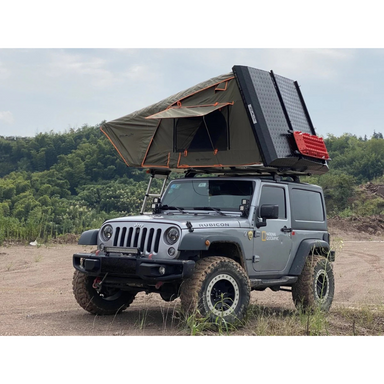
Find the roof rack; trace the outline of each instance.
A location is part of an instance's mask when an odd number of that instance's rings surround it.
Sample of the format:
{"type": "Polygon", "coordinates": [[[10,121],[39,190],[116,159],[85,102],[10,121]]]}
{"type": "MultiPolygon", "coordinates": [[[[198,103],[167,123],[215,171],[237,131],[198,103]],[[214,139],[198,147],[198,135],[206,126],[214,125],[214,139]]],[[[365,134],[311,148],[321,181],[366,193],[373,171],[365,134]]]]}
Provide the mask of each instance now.
{"type": "Polygon", "coordinates": [[[267,175],[274,176],[310,176],[312,173],[305,170],[300,171],[293,169],[276,168],[270,167],[259,166],[257,167],[246,167],[242,168],[238,167],[224,168],[217,167],[213,168],[190,168],[186,170],[178,170],[172,169],[165,173],[163,169],[152,168],[147,171],[147,173],[151,173],[153,175],[168,175],[172,172],[179,173],[183,172],[185,178],[191,178],[197,175],[209,175],[213,174],[217,175],[234,176],[269,176],[267,175]]]}

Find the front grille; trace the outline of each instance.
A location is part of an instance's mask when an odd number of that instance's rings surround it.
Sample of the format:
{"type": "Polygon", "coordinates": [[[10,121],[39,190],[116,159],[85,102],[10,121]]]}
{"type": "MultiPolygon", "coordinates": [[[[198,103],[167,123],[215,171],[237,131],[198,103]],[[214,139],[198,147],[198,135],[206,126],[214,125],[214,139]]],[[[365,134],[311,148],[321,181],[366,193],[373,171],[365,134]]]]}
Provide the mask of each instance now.
{"type": "Polygon", "coordinates": [[[116,227],[113,242],[113,246],[118,247],[126,247],[139,248],[141,252],[146,253],[158,253],[161,235],[162,232],[160,228],[154,229],[156,228],[124,227],[116,227]]]}

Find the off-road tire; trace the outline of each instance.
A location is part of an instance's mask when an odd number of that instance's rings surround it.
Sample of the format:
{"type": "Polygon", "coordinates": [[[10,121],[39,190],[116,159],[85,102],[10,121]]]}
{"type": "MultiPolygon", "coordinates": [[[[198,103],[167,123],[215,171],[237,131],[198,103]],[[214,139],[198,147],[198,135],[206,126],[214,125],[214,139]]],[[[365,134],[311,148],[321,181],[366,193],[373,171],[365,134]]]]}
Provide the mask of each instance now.
{"type": "Polygon", "coordinates": [[[87,275],[76,270],[74,273],[72,285],[73,285],[73,292],[77,302],[85,310],[93,314],[100,315],[112,315],[117,314],[128,308],[133,301],[136,294],[130,292],[118,290],[111,292],[110,296],[105,295],[105,296],[100,295],[92,286],[95,278],[87,275]]]}
{"type": "Polygon", "coordinates": [[[195,269],[193,276],[182,283],[180,295],[182,310],[187,315],[195,314],[196,316],[206,318],[212,322],[216,322],[221,319],[229,324],[238,324],[244,319],[249,304],[251,287],[249,279],[244,270],[239,264],[228,258],[215,256],[205,258],[196,262],[195,269]]]}
{"type": "Polygon", "coordinates": [[[334,295],[335,284],[332,265],[324,256],[308,256],[302,272],[297,281],[292,287],[292,297],[295,304],[296,308],[300,308],[306,311],[311,310],[319,309],[322,311],[326,312],[330,309],[334,295]]]}

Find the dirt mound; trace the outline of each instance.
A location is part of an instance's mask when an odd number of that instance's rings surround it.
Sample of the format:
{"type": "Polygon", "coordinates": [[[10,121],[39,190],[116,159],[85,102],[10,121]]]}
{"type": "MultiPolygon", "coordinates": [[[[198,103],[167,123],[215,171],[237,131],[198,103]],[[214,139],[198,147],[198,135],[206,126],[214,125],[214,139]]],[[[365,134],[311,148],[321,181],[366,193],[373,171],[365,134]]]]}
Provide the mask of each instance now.
{"type": "Polygon", "coordinates": [[[372,195],[384,198],[384,185],[376,184],[374,184],[370,182],[369,182],[365,184],[361,186],[360,185],[360,189],[369,195],[372,195]]]}
{"type": "Polygon", "coordinates": [[[72,234],[65,234],[59,236],[54,239],[51,240],[51,243],[54,244],[77,244],[79,239],[80,235],[72,234]]]}
{"type": "Polygon", "coordinates": [[[384,215],[376,215],[372,216],[364,217],[357,216],[353,216],[346,218],[342,218],[337,216],[332,218],[328,219],[329,230],[331,234],[338,236],[345,237],[354,238],[357,240],[367,240],[374,237],[380,238],[384,238],[384,215]]]}

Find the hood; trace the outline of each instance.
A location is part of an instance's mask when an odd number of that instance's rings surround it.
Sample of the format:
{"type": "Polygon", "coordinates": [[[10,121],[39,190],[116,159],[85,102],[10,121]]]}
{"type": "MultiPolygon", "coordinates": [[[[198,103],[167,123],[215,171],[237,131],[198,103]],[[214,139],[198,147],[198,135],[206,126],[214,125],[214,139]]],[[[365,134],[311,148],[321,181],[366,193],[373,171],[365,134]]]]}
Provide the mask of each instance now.
{"type": "Polygon", "coordinates": [[[200,214],[196,215],[192,214],[169,214],[171,215],[164,214],[133,216],[124,217],[108,220],[108,222],[113,222],[146,223],[169,223],[169,225],[177,225],[183,229],[188,229],[186,223],[190,222],[194,229],[219,228],[237,228],[249,225],[248,220],[242,217],[233,215],[226,215],[224,216],[213,212],[209,214],[200,214]]]}

